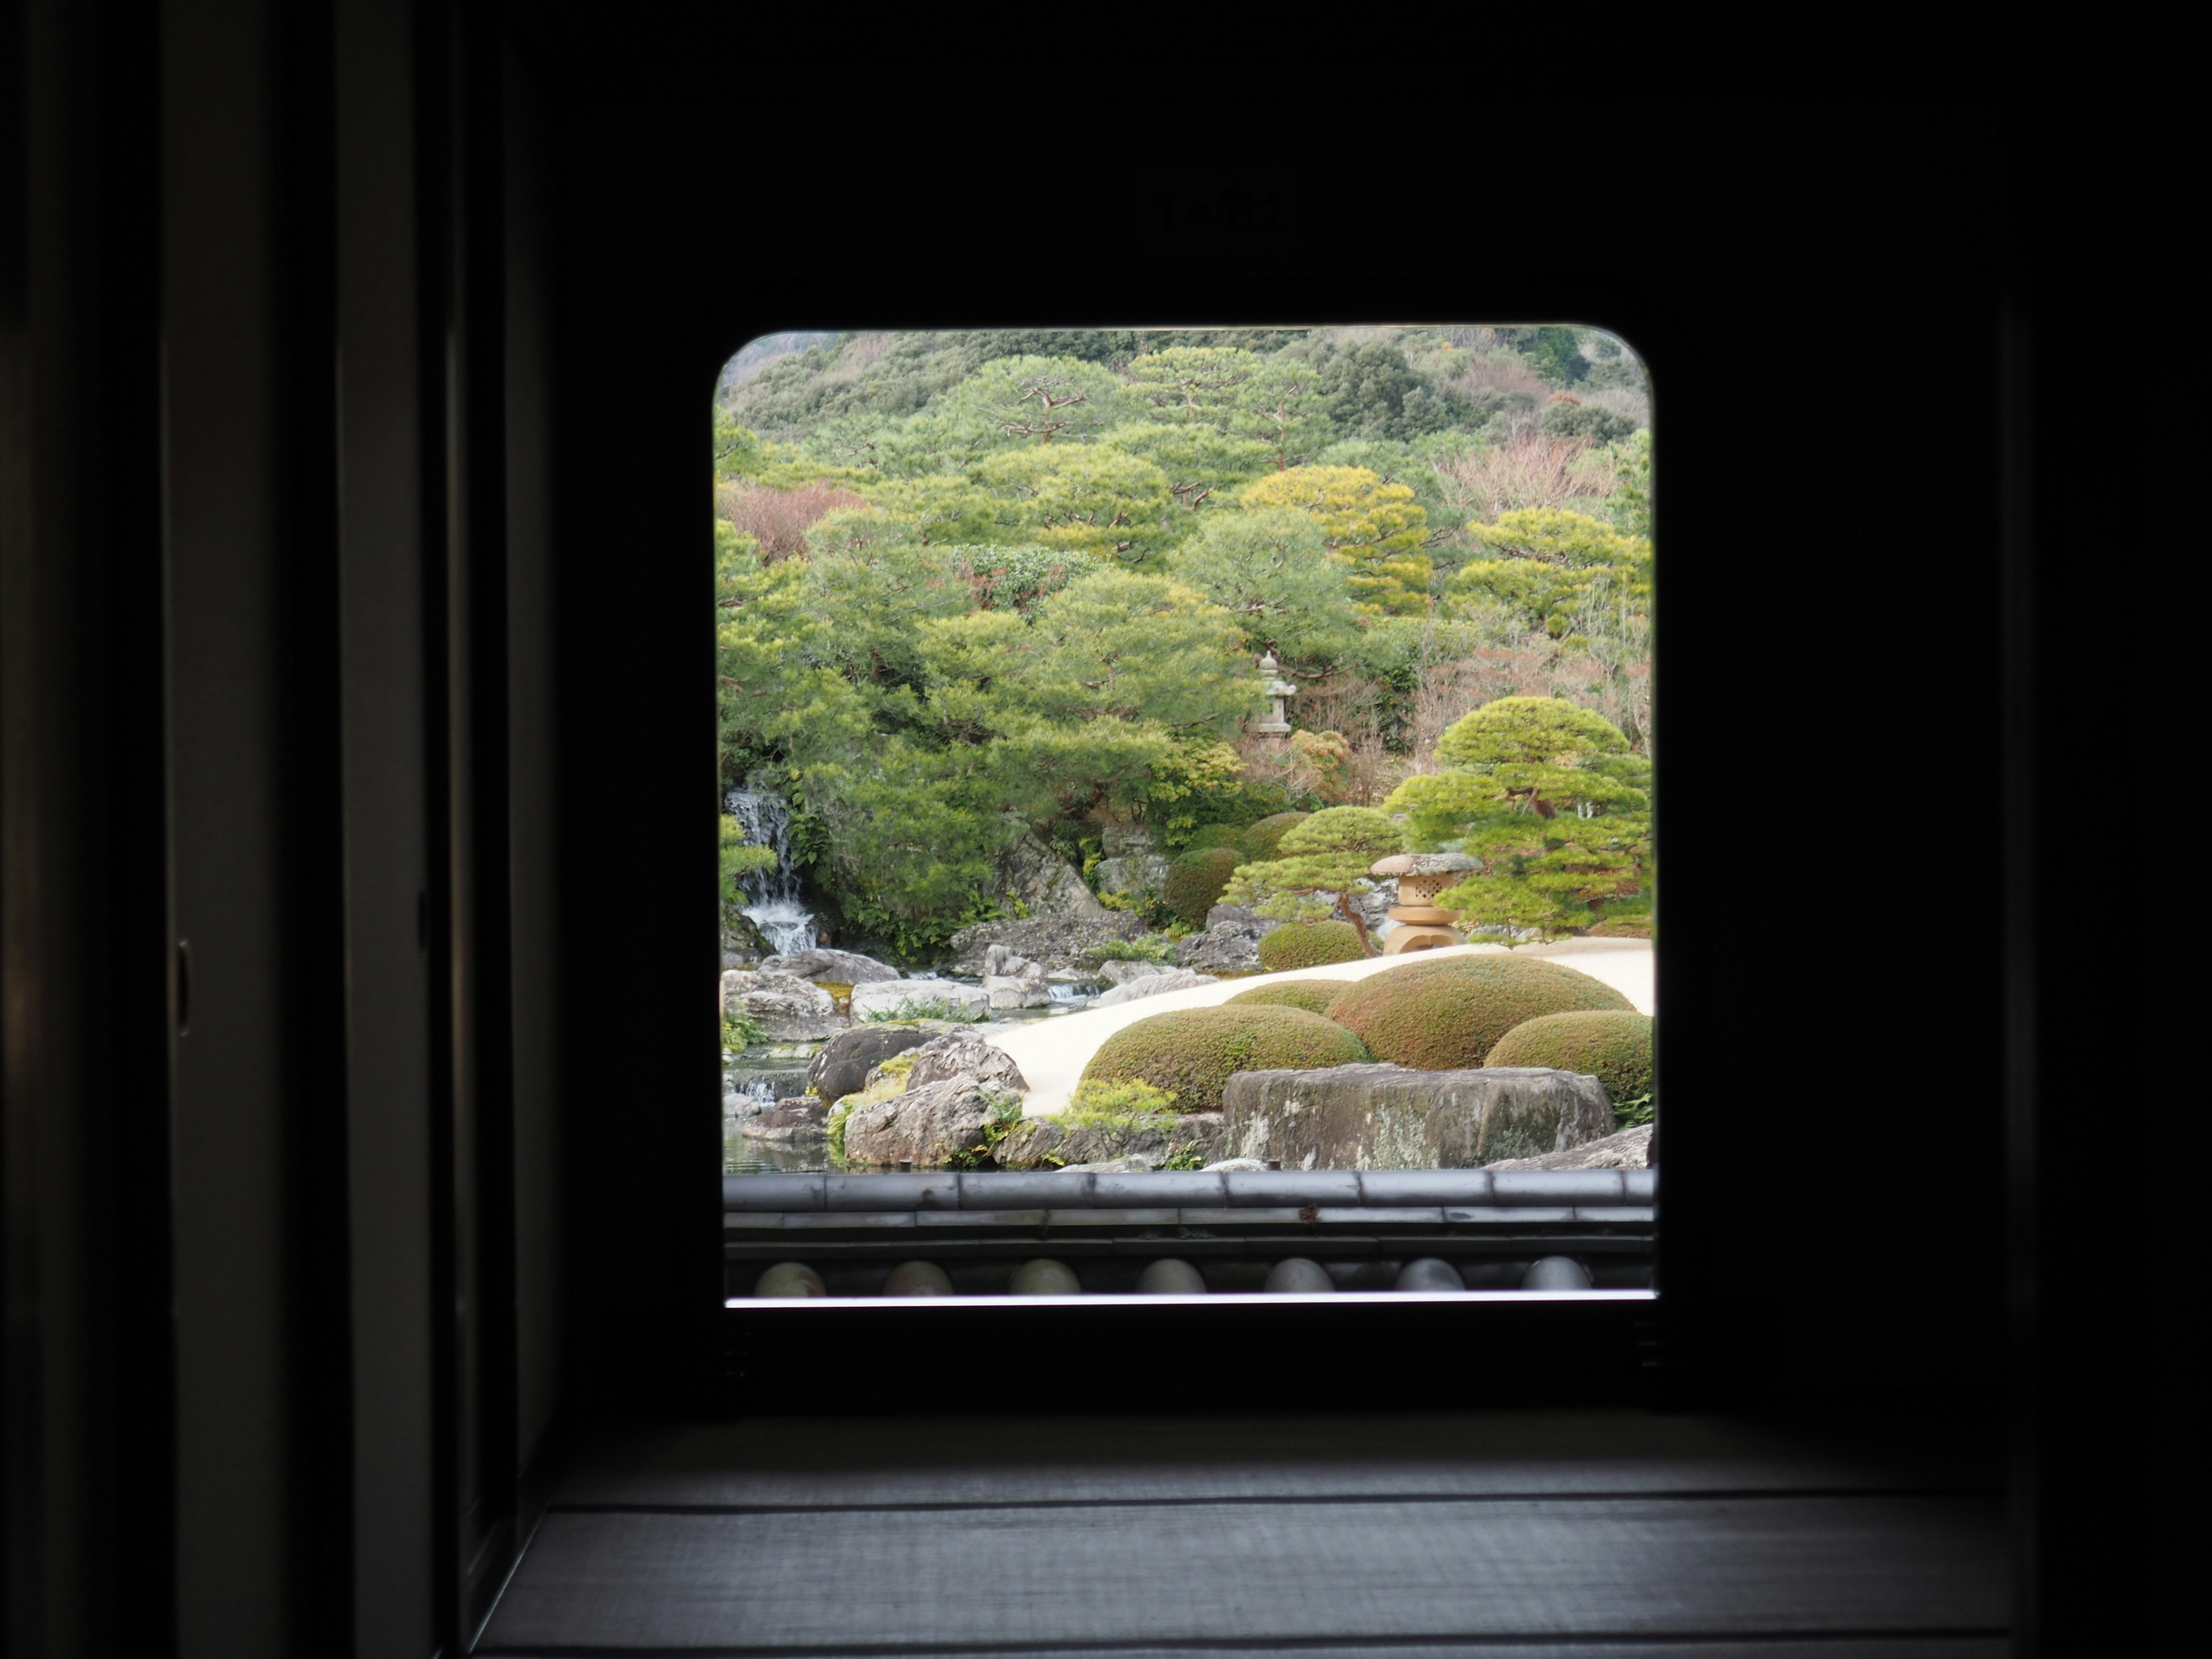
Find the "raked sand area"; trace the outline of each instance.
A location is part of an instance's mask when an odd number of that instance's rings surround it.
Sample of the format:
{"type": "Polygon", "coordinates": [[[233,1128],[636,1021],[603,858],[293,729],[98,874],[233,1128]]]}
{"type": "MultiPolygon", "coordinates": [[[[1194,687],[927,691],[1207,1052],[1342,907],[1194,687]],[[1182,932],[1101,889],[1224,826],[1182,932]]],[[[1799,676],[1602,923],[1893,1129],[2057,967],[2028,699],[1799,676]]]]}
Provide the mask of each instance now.
{"type": "MultiPolygon", "coordinates": [[[[1279,973],[1223,980],[1216,983],[992,1031],[990,1039],[1014,1059],[1031,1087],[1024,1103],[1029,1115],[1046,1115],[1062,1111],[1092,1054],[1110,1034],[1144,1018],[1170,1011],[1216,1006],[1255,986],[1298,980],[1357,980],[1370,975],[1456,956],[1506,954],[1503,946],[1481,945],[1451,947],[1397,957],[1384,957],[1279,973]]],[[[1520,948],[1512,954],[1554,959],[1614,987],[1644,1013],[1655,1012],[1654,950],[1648,940],[1583,939],[1520,948]]]]}

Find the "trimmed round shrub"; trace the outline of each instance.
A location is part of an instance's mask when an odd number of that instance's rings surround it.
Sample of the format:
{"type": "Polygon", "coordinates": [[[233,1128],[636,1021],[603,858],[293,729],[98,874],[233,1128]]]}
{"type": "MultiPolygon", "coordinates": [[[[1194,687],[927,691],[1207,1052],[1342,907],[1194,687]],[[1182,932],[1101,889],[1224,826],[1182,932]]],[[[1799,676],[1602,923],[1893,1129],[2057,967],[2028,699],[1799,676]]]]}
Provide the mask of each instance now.
{"type": "Polygon", "coordinates": [[[1244,846],[1245,826],[1218,823],[1200,825],[1193,832],[1185,850],[1193,851],[1213,848],[1240,849],[1244,846]]]}
{"type": "Polygon", "coordinates": [[[1139,1079],[1175,1094],[1177,1112],[1218,1112],[1227,1079],[1240,1070],[1315,1069],[1368,1060],[1371,1056],[1354,1035],[1321,1015],[1298,1008],[1224,1005],[1162,1013],[1133,1024],[1107,1037],[1083,1071],[1083,1084],[1139,1079]]]}
{"type": "Polygon", "coordinates": [[[1329,1004],[1344,988],[1344,981],[1302,980],[1255,987],[1227,999],[1227,1005],[1250,1005],[1294,1007],[1324,1015],[1329,1004]]]}
{"type": "Polygon", "coordinates": [[[1597,1076],[1615,1107],[1652,1092],[1654,1023],[1650,1017],[1632,1011],[1577,1011],[1540,1015],[1511,1029],[1491,1050],[1484,1064],[1492,1066],[1540,1066],[1597,1076]]]}
{"type": "Polygon", "coordinates": [[[1327,921],[1319,922],[1288,923],[1273,929],[1259,940],[1258,955],[1263,971],[1279,972],[1364,958],[1367,954],[1356,930],[1347,921],[1327,921]]]}
{"type": "Polygon", "coordinates": [[[1283,812],[1265,817],[1247,827],[1243,834],[1243,846],[1249,854],[1250,862],[1262,862],[1275,860],[1283,835],[1311,815],[1302,812],[1283,812]]]}
{"type": "Polygon", "coordinates": [[[1595,978],[1550,961],[1508,956],[1460,957],[1387,970],[1352,982],[1329,1005],[1328,1017],[1360,1036],[1378,1060],[1421,1069],[1477,1068],[1512,1029],[1540,1015],[1582,1011],[1633,1011],[1623,994],[1595,978]]]}
{"type": "Polygon", "coordinates": [[[1243,857],[1235,848],[1218,846],[1186,850],[1171,864],[1163,885],[1163,896],[1170,910],[1186,925],[1194,928],[1204,926],[1206,914],[1217,902],[1243,857]]]}

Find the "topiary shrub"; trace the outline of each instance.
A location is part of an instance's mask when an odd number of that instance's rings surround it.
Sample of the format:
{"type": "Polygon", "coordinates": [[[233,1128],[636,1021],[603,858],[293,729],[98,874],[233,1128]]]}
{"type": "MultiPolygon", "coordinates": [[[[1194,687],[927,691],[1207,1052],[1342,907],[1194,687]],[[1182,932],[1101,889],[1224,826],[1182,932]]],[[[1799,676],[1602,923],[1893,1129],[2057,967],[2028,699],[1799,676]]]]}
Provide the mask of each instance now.
{"type": "Polygon", "coordinates": [[[1324,1015],[1329,1003],[1344,989],[1344,981],[1302,980],[1256,987],[1227,999],[1227,1005],[1250,1005],[1294,1007],[1324,1015]]]}
{"type": "Polygon", "coordinates": [[[1540,1015],[1580,1011],[1632,1011],[1632,1006],[1619,991],[1587,975],[1548,961],[1507,956],[1458,957],[1388,970],[1351,983],[1330,1005],[1328,1016],[1358,1036],[1379,1060],[1422,1069],[1479,1068],[1511,1029],[1540,1015]]]}
{"type": "Polygon", "coordinates": [[[1654,1020],[1633,1011],[1576,1011],[1540,1015],[1510,1029],[1490,1051],[1484,1063],[1491,1066],[1540,1066],[1597,1076],[1616,1108],[1651,1094],[1653,1087],[1654,1020]]]}
{"type": "Polygon", "coordinates": [[[1213,848],[1243,848],[1246,826],[1218,823],[1200,825],[1194,830],[1186,846],[1186,852],[1213,848]]]}
{"type": "Polygon", "coordinates": [[[1272,930],[1259,940],[1258,955],[1263,971],[1278,972],[1364,958],[1367,953],[1353,927],[1347,922],[1330,921],[1316,922],[1287,923],[1272,930]]]}
{"type": "Polygon", "coordinates": [[[1275,859],[1283,835],[1311,815],[1302,812],[1283,812],[1267,817],[1247,827],[1243,833],[1242,844],[1253,863],[1275,859]]]}
{"type": "Polygon", "coordinates": [[[1208,910],[1215,904],[1243,857],[1235,848],[1218,846],[1187,850],[1172,863],[1163,885],[1163,897],[1170,908],[1187,927],[1202,927],[1208,910]]]}
{"type": "Polygon", "coordinates": [[[1354,1035],[1324,1017],[1295,1007],[1224,1006],[1166,1012],[1135,1023],[1110,1036],[1097,1049],[1083,1072],[1082,1085],[1139,1079],[1173,1094],[1177,1112],[1219,1112],[1227,1079],[1243,1070],[1316,1069],[1368,1060],[1370,1054],[1354,1035]]]}

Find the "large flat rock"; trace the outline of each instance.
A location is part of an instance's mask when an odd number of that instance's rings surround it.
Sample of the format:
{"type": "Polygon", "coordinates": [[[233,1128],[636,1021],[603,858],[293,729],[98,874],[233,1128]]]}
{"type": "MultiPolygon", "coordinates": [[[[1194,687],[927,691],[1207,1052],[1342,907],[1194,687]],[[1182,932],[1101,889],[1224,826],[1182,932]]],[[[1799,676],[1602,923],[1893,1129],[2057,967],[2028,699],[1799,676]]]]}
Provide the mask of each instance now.
{"type": "Polygon", "coordinates": [[[1609,1100],[1595,1077],[1543,1068],[1504,1067],[1428,1072],[1382,1063],[1306,1071],[1253,1071],[1234,1074],[1224,1091],[1224,1155],[1279,1159],[1285,1169],[1364,1170],[1462,1168],[1564,1151],[1611,1134],[1614,1120],[1609,1100]]]}

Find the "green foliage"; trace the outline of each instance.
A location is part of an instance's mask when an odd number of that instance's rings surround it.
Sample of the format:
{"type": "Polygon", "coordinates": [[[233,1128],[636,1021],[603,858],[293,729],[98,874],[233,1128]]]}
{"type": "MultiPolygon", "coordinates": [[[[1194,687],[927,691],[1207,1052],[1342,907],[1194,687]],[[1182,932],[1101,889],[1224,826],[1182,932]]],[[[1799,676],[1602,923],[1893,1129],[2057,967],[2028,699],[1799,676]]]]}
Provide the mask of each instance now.
{"type": "Polygon", "coordinates": [[[1262,971],[1274,973],[1364,958],[1371,953],[1352,923],[1340,921],[1290,921],[1270,931],[1259,940],[1258,953],[1262,971]]]}
{"type": "Polygon", "coordinates": [[[1588,372],[1589,363],[1581,355],[1575,331],[1561,325],[1541,325],[1531,331],[1534,337],[1525,349],[1531,364],[1542,377],[1556,385],[1565,385],[1582,380],[1588,372]]]}
{"type": "Polygon", "coordinates": [[[1301,980],[1255,987],[1229,998],[1225,1006],[1249,1004],[1299,1008],[1311,1012],[1325,1014],[1328,1006],[1344,988],[1346,981],[1326,980],[1301,980]]]}
{"type": "Polygon", "coordinates": [[[1500,930],[1509,937],[1551,936],[1595,925],[1611,914],[1648,911],[1650,871],[1650,763],[1628,750],[1626,736],[1600,716],[1558,699],[1518,697],[1497,700],[1461,719],[1440,739],[1436,754],[1447,770],[1408,779],[1384,803],[1387,810],[1403,813],[1417,842],[1455,844],[1480,861],[1480,870],[1437,896],[1437,905],[1458,911],[1463,930],[1500,930]]]}
{"type": "Polygon", "coordinates": [[[1226,1080],[1238,1070],[1313,1069],[1365,1060],[1369,1053],[1352,1034],[1326,1018],[1296,1008],[1224,1006],[1167,1012],[1140,1020],[1111,1035],[1093,1055],[1082,1074],[1085,1082],[1139,1079],[1175,1094],[1176,1108],[1184,1112],[1218,1112],[1226,1080]]]}
{"type": "Polygon", "coordinates": [[[1207,912],[1217,903],[1239,862],[1239,854],[1232,848],[1218,846],[1187,850],[1172,862],[1163,886],[1163,896],[1171,912],[1188,927],[1203,927],[1207,912]]]}
{"type": "Polygon", "coordinates": [[[1654,1079],[1654,1020],[1634,1011],[1572,1011],[1537,1016],[1510,1030],[1489,1052],[1483,1063],[1489,1066],[1539,1066],[1597,1076],[1617,1109],[1625,1102],[1651,1096],[1654,1079]]]}
{"type": "Polygon", "coordinates": [[[1192,850],[1221,848],[1241,851],[1244,849],[1247,826],[1214,823],[1200,824],[1191,833],[1186,844],[1187,848],[1192,850]]]}
{"type": "Polygon", "coordinates": [[[1304,812],[1287,811],[1272,814],[1252,823],[1243,832],[1243,847],[1255,862],[1273,859],[1284,836],[1311,815],[1304,812]]]}
{"type": "MultiPolygon", "coordinates": [[[[776,788],[793,805],[793,862],[840,940],[917,962],[1003,905],[1000,849],[1024,830],[1069,848],[1101,821],[1144,822],[1169,852],[1231,842],[1226,825],[1255,825],[1249,862],[1277,862],[1262,823],[1320,800],[1358,799],[1415,745],[1443,676],[1486,674],[1497,653],[1540,653],[1550,684],[1583,684],[1642,752],[1650,566],[1650,434],[1639,430],[1590,455],[1611,456],[1615,494],[1574,497],[1587,512],[1475,521],[1450,470],[1502,437],[1489,412],[1532,425],[1544,380],[1577,373],[1577,330],[953,331],[779,336],[749,346],[723,380],[714,416],[720,782],[776,788]],[[1242,726],[1261,708],[1253,659],[1273,648],[1308,691],[1296,765],[1244,764],[1242,726]]],[[[1588,886],[1633,848],[1541,844],[1509,848],[1541,879],[1588,886]]],[[[1593,335],[1604,384],[1641,389],[1641,366],[1593,335]]],[[[1648,903],[1648,884],[1601,902],[1614,919],[1648,903]]],[[[724,902],[742,871],[725,861],[724,902]]],[[[1449,828],[1479,836],[1478,813],[1449,828]]]]}
{"type": "Polygon", "coordinates": [[[1108,940],[1090,948],[1085,954],[1094,958],[1103,961],[1140,961],[1163,963],[1172,961],[1176,953],[1174,942],[1158,934],[1147,934],[1133,940],[1108,940]]]}
{"type": "Polygon", "coordinates": [[[1601,981],[1552,962],[1510,956],[1468,956],[1392,969],[1352,982],[1330,1006],[1328,1017],[1358,1036],[1379,1060],[1423,1069],[1479,1068],[1509,1030],[1540,1015],[1581,1010],[1630,1011],[1628,1000],[1601,981]]]}
{"type": "Polygon", "coordinates": [[[1139,1079],[1115,1080],[1085,1080],[1073,1091],[1061,1121],[1066,1127],[1098,1127],[1139,1118],[1156,1118],[1173,1113],[1178,1096],[1139,1079]]]}
{"type": "Polygon", "coordinates": [[[1319,665],[1350,649],[1359,632],[1352,586],[1346,565],[1330,559],[1322,525],[1311,514],[1293,509],[1262,507],[1211,515],[1203,529],[1178,549],[1168,564],[1171,574],[1236,617],[1246,651],[1254,654],[1273,648],[1286,663],[1319,665]]]}
{"type": "Polygon", "coordinates": [[[1540,429],[1545,435],[1582,439],[1595,444],[1605,445],[1624,441],[1639,429],[1634,419],[1599,405],[1563,401],[1547,406],[1540,422],[1540,429]]]}
{"type": "Polygon", "coordinates": [[[770,1040],[766,1030],[741,1011],[724,1016],[721,1021],[721,1045],[726,1050],[738,1051],[764,1044],[770,1040]]]}
{"type": "MultiPolygon", "coordinates": [[[[1367,939],[1364,923],[1350,904],[1352,894],[1369,887],[1368,870],[1377,860],[1404,849],[1403,830],[1387,814],[1371,808],[1340,805],[1310,815],[1280,836],[1277,858],[1239,866],[1224,893],[1222,902],[1250,907],[1261,915],[1287,921],[1311,921],[1328,913],[1332,904],[1318,896],[1334,894],[1334,907],[1354,932],[1364,954],[1367,939]]],[[[1285,966],[1311,965],[1308,963],[1286,961],[1285,966]]]]}
{"type": "Polygon", "coordinates": [[[1354,602],[1362,611],[1376,615],[1418,613],[1425,608],[1432,565],[1425,550],[1427,517],[1407,485],[1386,483],[1365,468],[1307,466],[1278,471],[1244,489],[1239,499],[1246,509],[1291,509],[1311,517],[1330,553],[1346,567],[1354,602]]]}
{"type": "Polygon", "coordinates": [[[1646,1092],[1642,1095],[1615,1102],[1615,1132],[1652,1123],[1656,1117],[1656,1093],[1646,1092]]]}

